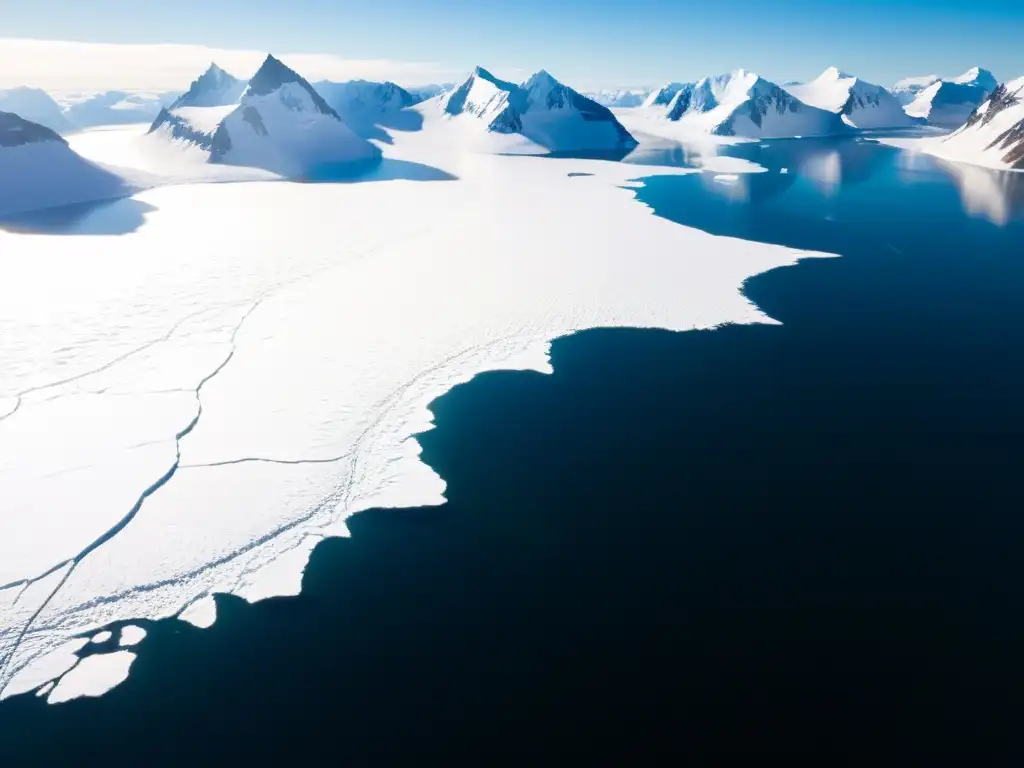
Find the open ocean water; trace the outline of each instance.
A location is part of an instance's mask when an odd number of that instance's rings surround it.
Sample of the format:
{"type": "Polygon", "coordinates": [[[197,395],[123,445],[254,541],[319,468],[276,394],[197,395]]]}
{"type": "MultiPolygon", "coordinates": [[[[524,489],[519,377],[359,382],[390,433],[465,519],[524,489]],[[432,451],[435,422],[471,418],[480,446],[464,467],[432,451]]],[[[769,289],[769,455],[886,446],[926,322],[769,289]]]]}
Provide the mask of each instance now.
{"type": "MultiPolygon", "coordinates": [[[[369,511],[350,520],[352,539],[327,541],[314,552],[300,596],[252,604],[222,596],[216,625],[203,631],[173,620],[151,623],[128,681],[102,698],[52,707],[30,695],[0,703],[0,765],[425,764],[652,764],[690,755],[695,765],[767,751],[822,759],[817,765],[933,764],[943,757],[965,765],[1017,765],[1024,752],[1024,176],[958,167],[858,140],[766,142],[729,149],[770,169],[732,181],[709,174],[649,178],[637,198],[666,218],[718,234],[843,254],[761,274],[745,285],[746,295],[782,324],[685,333],[629,330],[590,331],[553,343],[554,375],[507,371],[483,375],[434,402],[437,428],[421,437],[424,459],[448,481],[447,504],[439,508],[369,511]]],[[[690,164],[690,151],[659,158],[690,164]]]]}

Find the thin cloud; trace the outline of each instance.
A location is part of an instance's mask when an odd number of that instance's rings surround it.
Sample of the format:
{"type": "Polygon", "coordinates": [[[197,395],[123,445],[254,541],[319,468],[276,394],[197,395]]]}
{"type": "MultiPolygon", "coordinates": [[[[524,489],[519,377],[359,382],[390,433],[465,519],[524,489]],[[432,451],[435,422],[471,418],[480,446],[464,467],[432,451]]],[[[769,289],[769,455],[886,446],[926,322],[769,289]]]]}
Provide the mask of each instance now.
{"type": "MultiPolygon", "coordinates": [[[[267,51],[220,49],[194,45],[168,44],[116,44],[0,38],[0,89],[25,85],[41,88],[56,94],[117,89],[160,92],[185,89],[212,61],[239,77],[250,77],[265,57],[267,51]]],[[[356,79],[389,80],[410,86],[456,80],[463,71],[431,62],[345,59],[337,55],[303,53],[295,54],[272,52],[309,80],[329,79],[340,80],[356,79]]]]}

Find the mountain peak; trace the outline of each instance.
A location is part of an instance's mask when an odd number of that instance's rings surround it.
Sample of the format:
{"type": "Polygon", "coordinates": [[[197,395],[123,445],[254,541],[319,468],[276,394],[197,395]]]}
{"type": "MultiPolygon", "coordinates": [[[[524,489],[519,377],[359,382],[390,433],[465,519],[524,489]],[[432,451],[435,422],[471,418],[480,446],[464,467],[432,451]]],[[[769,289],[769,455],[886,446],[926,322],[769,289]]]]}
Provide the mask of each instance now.
{"type": "Polygon", "coordinates": [[[835,81],[841,79],[851,79],[853,76],[844,72],[835,66],[829,66],[817,79],[822,82],[829,81],[835,81]]]}
{"type": "Polygon", "coordinates": [[[211,63],[205,72],[191,83],[190,88],[171,105],[172,110],[181,107],[206,107],[227,105],[235,102],[240,97],[246,86],[246,82],[236,78],[221,68],[215,63],[211,63]]]}
{"type": "Polygon", "coordinates": [[[528,90],[531,90],[539,86],[547,86],[552,87],[560,84],[547,70],[542,69],[532,75],[522,86],[528,90]]]}
{"type": "Polygon", "coordinates": [[[964,84],[977,85],[989,90],[993,90],[998,85],[998,81],[990,71],[976,65],[959,76],[951,79],[951,82],[958,84],[964,84]]]}

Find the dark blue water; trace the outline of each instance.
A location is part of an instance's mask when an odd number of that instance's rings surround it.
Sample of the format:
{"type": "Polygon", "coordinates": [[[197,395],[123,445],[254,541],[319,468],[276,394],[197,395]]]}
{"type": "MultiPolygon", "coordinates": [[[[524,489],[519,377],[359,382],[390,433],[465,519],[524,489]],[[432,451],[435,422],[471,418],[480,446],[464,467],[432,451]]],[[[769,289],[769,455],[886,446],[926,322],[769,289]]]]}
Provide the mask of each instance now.
{"type": "Polygon", "coordinates": [[[590,331],[553,344],[554,376],[507,371],[483,375],[434,402],[437,429],[422,436],[423,458],[448,481],[448,503],[442,508],[370,511],[351,520],[352,539],[326,542],[314,552],[301,596],[252,605],[221,597],[217,625],[203,631],[172,621],[153,623],[129,682],[100,699],[49,707],[30,696],[0,704],[0,764],[288,764],[315,760],[350,765],[517,764],[712,764],[768,752],[811,765],[937,764],[1020,765],[1024,708],[1024,439],[1024,229],[1017,178],[954,168],[851,140],[842,144],[781,142],[737,149],[771,170],[726,186],[709,174],[650,179],[637,196],[662,216],[720,234],[842,253],[842,259],[811,260],[748,280],[744,292],[783,324],[687,333],[625,330],[590,331]]]}

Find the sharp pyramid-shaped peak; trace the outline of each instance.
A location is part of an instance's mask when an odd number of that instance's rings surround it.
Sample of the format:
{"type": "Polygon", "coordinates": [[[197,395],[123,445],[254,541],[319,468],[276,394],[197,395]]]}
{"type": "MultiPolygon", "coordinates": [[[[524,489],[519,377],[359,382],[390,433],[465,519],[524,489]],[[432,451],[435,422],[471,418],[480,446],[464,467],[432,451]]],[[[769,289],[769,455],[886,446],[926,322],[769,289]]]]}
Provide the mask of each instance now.
{"type": "Polygon", "coordinates": [[[171,105],[171,109],[182,107],[200,107],[223,106],[236,102],[244,90],[246,85],[245,81],[236,78],[221,68],[215,63],[211,63],[205,72],[190,84],[190,88],[171,105]]]}
{"type": "Polygon", "coordinates": [[[293,82],[305,82],[296,72],[288,67],[270,53],[249,82],[249,92],[258,95],[265,95],[276,90],[286,83],[293,82]]]}
{"type": "Polygon", "coordinates": [[[242,98],[243,104],[247,98],[255,96],[266,96],[273,93],[288,84],[294,84],[306,92],[312,100],[317,111],[340,120],[338,115],[317,92],[308,81],[271,54],[269,54],[250,82],[242,98]]]}
{"type": "Polygon", "coordinates": [[[550,89],[561,85],[561,83],[547,71],[542,69],[532,75],[523,83],[522,87],[527,90],[534,90],[542,88],[550,89]]]}

